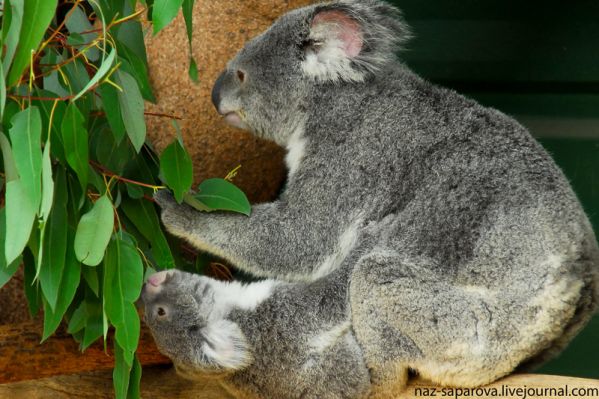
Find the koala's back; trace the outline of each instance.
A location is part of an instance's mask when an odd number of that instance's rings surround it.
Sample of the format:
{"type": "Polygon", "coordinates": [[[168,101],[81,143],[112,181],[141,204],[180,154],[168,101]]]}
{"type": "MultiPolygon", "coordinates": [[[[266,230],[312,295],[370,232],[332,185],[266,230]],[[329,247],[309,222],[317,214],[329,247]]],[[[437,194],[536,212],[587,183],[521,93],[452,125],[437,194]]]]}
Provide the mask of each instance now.
{"type": "Polygon", "coordinates": [[[448,278],[469,279],[468,263],[477,258],[488,257],[491,263],[483,264],[478,272],[478,283],[495,285],[502,280],[508,285],[523,266],[521,257],[563,256],[572,261],[582,255],[596,258],[596,241],[587,218],[566,178],[540,144],[516,121],[496,110],[485,107],[450,90],[435,86],[421,79],[402,66],[388,70],[385,78],[377,78],[360,86],[329,87],[316,94],[306,132],[308,139],[305,162],[287,196],[300,199],[310,208],[311,200],[296,192],[316,192],[314,203],[326,212],[336,214],[340,220],[359,214],[367,221],[377,221],[396,214],[396,222],[377,244],[426,257],[439,274],[448,278]]]}
{"type": "MultiPolygon", "coordinates": [[[[388,348],[400,348],[394,358],[411,359],[410,366],[437,382],[468,385],[490,382],[527,360],[533,362],[561,349],[592,315],[599,299],[599,252],[591,225],[564,175],[527,130],[511,118],[453,92],[425,82],[400,65],[383,77],[364,83],[363,87],[329,87],[316,95],[307,129],[306,166],[298,171],[290,188],[328,187],[317,194],[321,205],[343,225],[344,221],[358,216],[364,220],[365,231],[379,231],[370,251],[357,265],[352,280],[352,310],[358,337],[371,352],[365,356],[374,363],[390,356],[388,348]],[[322,113],[328,106],[334,112],[322,113]],[[396,342],[411,342],[407,347],[396,342]]],[[[308,212],[321,212],[305,201],[308,212]]],[[[383,362],[380,369],[390,366],[383,362]]]]}

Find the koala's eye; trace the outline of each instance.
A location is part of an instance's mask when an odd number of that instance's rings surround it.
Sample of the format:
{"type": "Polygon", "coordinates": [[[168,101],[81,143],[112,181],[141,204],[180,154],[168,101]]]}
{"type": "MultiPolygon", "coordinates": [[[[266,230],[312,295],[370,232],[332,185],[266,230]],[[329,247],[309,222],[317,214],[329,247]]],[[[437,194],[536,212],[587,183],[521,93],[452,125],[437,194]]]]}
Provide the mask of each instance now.
{"type": "Polygon", "coordinates": [[[160,307],[158,307],[157,311],[157,315],[160,317],[162,317],[166,315],[166,312],[164,308],[160,307]]]}
{"type": "Polygon", "coordinates": [[[241,83],[245,83],[244,82],[246,78],[246,74],[241,70],[237,70],[236,75],[237,73],[237,77],[241,83]]]}

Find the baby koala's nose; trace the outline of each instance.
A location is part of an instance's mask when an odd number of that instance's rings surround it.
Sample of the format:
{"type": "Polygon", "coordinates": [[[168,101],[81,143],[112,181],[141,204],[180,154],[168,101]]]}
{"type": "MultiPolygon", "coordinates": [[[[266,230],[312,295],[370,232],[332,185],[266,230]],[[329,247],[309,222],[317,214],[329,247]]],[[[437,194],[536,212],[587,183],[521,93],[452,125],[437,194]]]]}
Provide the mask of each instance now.
{"type": "Polygon", "coordinates": [[[151,275],[148,279],[148,284],[149,282],[152,286],[157,287],[161,285],[165,280],[167,275],[167,271],[162,271],[151,275]]]}
{"type": "Polygon", "coordinates": [[[168,271],[161,271],[150,276],[144,286],[144,291],[149,294],[154,294],[158,293],[162,289],[161,285],[163,284],[166,279],[168,271]]]}

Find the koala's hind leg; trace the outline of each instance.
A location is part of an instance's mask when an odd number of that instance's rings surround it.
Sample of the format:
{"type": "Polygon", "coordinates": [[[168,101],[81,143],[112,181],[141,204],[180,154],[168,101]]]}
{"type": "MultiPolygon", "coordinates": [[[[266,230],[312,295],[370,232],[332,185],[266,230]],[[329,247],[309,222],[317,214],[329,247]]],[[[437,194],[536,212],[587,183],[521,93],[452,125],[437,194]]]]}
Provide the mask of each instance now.
{"type": "Polygon", "coordinates": [[[397,252],[381,250],[364,256],[355,267],[351,278],[350,297],[355,334],[365,354],[366,362],[373,378],[373,390],[381,392],[380,397],[398,394],[405,385],[407,367],[414,369],[426,378],[443,385],[476,386],[488,383],[512,371],[522,358],[511,354],[509,343],[513,337],[508,331],[505,340],[492,326],[496,321],[500,326],[504,318],[492,312],[494,304],[487,304],[480,292],[468,292],[434,274],[424,265],[401,256],[397,252]]]}

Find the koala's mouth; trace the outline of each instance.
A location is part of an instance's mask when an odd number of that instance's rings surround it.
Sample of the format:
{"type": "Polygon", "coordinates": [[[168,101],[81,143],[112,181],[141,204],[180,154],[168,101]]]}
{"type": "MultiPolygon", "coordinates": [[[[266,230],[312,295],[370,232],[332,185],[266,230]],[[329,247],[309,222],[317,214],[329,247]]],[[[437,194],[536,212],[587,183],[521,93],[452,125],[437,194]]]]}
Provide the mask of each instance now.
{"type": "Polygon", "coordinates": [[[234,111],[224,114],[223,116],[226,123],[234,127],[239,128],[244,130],[248,130],[249,126],[243,121],[240,111],[234,111]]]}

